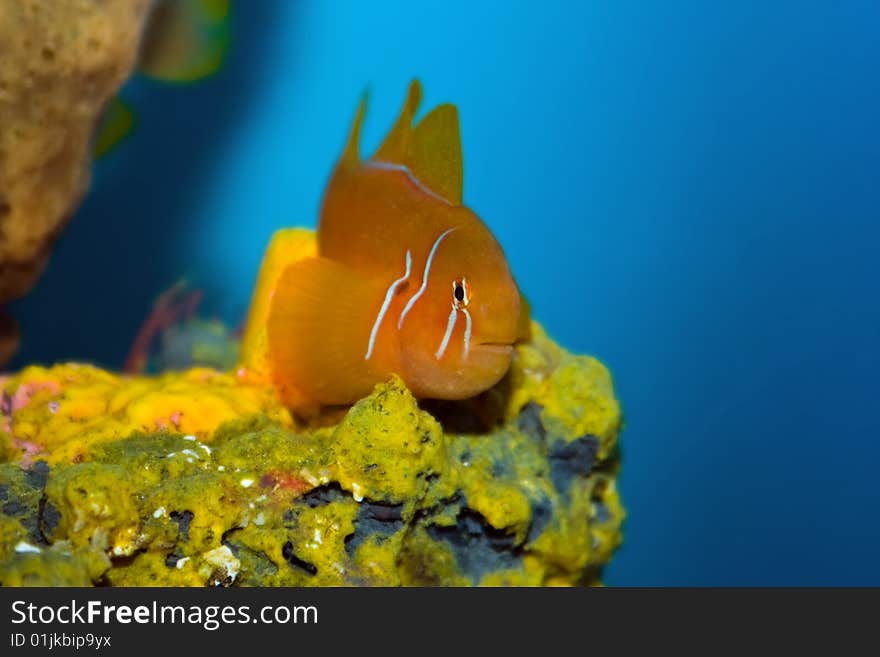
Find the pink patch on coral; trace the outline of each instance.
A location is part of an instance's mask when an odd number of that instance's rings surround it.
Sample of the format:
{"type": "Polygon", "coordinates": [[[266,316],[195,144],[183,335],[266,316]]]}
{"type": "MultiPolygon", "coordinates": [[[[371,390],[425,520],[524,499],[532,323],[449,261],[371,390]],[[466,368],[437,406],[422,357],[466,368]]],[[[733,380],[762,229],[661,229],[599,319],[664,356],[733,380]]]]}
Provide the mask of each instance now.
{"type": "Polygon", "coordinates": [[[13,446],[24,451],[24,453],[19,464],[22,469],[28,469],[32,465],[34,456],[42,451],[41,446],[31,441],[13,439],[13,446]]]}
{"type": "Polygon", "coordinates": [[[19,386],[13,395],[11,408],[12,414],[27,406],[36,393],[47,390],[52,394],[56,395],[61,392],[61,387],[56,381],[36,381],[34,382],[24,383],[19,386]]]}

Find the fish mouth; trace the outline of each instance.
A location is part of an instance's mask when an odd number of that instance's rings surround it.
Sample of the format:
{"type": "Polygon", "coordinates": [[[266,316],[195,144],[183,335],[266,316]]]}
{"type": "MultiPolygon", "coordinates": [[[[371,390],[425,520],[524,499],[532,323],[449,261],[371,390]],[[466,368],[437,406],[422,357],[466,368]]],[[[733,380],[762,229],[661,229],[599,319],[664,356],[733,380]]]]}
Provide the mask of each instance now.
{"type": "Polygon", "coordinates": [[[513,344],[508,342],[495,342],[490,341],[486,342],[481,342],[477,344],[478,348],[482,351],[484,351],[506,355],[512,352],[513,348],[513,344]]]}

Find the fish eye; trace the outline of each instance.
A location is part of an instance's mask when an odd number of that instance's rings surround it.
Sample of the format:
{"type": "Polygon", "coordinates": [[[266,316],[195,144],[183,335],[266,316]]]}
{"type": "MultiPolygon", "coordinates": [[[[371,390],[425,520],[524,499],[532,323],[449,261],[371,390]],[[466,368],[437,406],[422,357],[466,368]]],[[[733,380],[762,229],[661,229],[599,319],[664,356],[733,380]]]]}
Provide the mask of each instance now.
{"type": "Polygon", "coordinates": [[[468,306],[469,300],[469,287],[465,278],[461,278],[453,280],[453,305],[457,310],[468,306]]]}

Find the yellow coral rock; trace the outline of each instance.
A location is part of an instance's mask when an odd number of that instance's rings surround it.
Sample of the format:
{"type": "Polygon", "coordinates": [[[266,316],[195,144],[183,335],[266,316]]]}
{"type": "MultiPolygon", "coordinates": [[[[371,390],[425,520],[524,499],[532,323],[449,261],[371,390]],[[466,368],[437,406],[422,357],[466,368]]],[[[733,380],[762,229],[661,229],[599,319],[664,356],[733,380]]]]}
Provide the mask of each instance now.
{"type": "Polygon", "coordinates": [[[233,375],[200,368],[180,373],[168,373],[158,377],[128,377],[116,375],[88,365],[66,364],[48,368],[33,366],[5,379],[1,387],[9,408],[2,432],[7,448],[24,452],[28,461],[39,458],[51,463],[80,461],[92,445],[126,437],[135,432],[153,432],[165,430],[191,435],[209,443],[218,428],[226,422],[251,417],[268,417],[287,427],[291,422],[290,415],[280,403],[271,388],[241,382],[233,375]]]}

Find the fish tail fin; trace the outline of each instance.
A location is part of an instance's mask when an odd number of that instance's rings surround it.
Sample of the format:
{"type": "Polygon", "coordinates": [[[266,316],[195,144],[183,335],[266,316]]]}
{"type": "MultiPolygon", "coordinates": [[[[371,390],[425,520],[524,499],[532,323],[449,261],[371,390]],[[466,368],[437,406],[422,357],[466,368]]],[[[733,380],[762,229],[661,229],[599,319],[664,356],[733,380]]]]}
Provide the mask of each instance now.
{"type": "Polygon", "coordinates": [[[369,393],[382,376],[381,365],[377,359],[366,360],[365,355],[370,344],[371,327],[381,300],[381,289],[347,266],[327,258],[315,257],[296,262],[287,268],[279,279],[266,320],[269,365],[272,378],[284,401],[293,408],[350,403],[369,393]]]}
{"type": "Polygon", "coordinates": [[[406,166],[413,175],[435,193],[455,205],[460,205],[462,198],[462,156],[457,108],[451,104],[442,104],[431,111],[414,127],[413,122],[421,100],[422,93],[419,81],[414,79],[409,88],[407,98],[396,122],[371,159],[406,166]]]}

